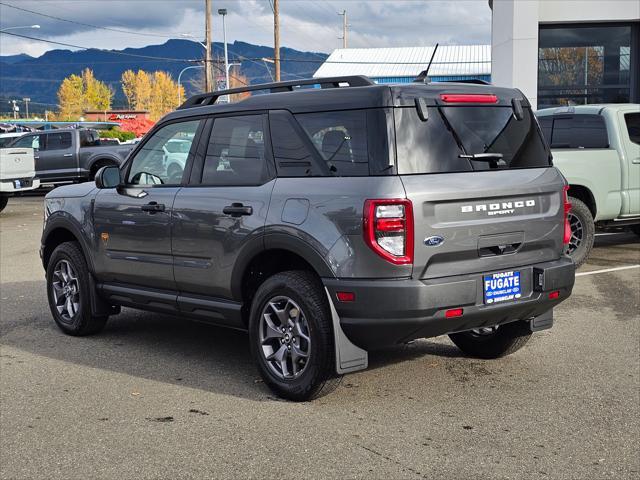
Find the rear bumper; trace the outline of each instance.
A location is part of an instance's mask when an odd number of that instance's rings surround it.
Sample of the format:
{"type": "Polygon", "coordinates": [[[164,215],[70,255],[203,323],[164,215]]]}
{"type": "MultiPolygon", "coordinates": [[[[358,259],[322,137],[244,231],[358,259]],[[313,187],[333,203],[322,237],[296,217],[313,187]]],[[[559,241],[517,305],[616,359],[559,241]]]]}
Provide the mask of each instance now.
{"type": "Polygon", "coordinates": [[[40,187],[40,180],[37,178],[14,178],[10,179],[2,179],[0,182],[0,192],[3,194],[13,194],[36,189],[40,187]],[[16,181],[19,181],[20,186],[16,188],[16,181]]]}
{"type": "Polygon", "coordinates": [[[354,344],[368,350],[404,342],[414,339],[430,337],[521,320],[529,320],[546,312],[570,296],[575,278],[575,268],[570,258],[563,257],[555,261],[513,268],[521,272],[522,296],[519,300],[489,305],[484,304],[482,279],[483,273],[429,280],[400,279],[396,280],[371,280],[323,279],[335,306],[343,331],[354,344]],[[352,302],[339,302],[336,295],[340,291],[354,292],[356,299],[352,302]],[[463,316],[445,319],[445,311],[453,308],[463,308],[463,316]],[[559,291],[558,297],[550,300],[549,292],[559,291]]]}

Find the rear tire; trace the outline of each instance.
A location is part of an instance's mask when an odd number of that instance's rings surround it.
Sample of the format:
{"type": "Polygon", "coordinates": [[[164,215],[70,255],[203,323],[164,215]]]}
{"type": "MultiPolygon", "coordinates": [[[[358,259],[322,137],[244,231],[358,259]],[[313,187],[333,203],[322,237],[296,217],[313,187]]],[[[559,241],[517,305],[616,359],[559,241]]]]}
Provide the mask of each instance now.
{"type": "Polygon", "coordinates": [[[450,334],[449,337],[456,346],[466,354],[475,357],[485,359],[493,359],[512,354],[524,346],[529,340],[532,334],[528,322],[524,321],[516,321],[495,327],[492,332],[487,332],[486,329],[482,329],[465,332],[450,334]]]}
{"type": "Polygon", "coordinates": [[[48,263],[46,275],[48,300],[52,315],[58,327],[66,334],[74,336],[83,336],[97,333],[103,329],[108,318],[107,316],[93,316],[91,310],[91,296],[96,294],[88,289],[91,289],[90,275],[85,258],[78,242],[65,242],[58,246],[52,253],[48,263]]]}
{"type": "Polygon", "coordinates": [[[316,276],[306,271],[288,271],[273,275],[261,285],[253,298],[250,317],[249,330],[251,352],[263,380],[279,397],[295,401],[306,401],[328,394],[338,386],[341,380],[335,370],[335,353],[330,310],[322,285],[316,276]]]}
{"type": "Polygon", "coordinates": [[[0,212],[2,212],[7,205],[8,203],[9,197],[7,196],[0,196],[0,212]]]}
{"type": "Polygon", "coordinates": [[[595,226],[592,214],[588,207],[581,200],[574,197],[568,197],[572,206],[569,215],[569,221],[571,228],[571,238],[570,243],[566,248],[566,252],[573,260],[576,268],[580,267],[587,259],[593,246],[595,233],[595,226]]]}

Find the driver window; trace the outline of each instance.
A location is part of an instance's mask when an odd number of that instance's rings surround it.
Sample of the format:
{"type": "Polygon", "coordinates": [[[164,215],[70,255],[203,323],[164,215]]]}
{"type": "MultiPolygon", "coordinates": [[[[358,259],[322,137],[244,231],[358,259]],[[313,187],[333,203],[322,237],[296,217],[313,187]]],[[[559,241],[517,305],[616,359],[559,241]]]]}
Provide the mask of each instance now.
{"type": "Polygon", "coordinates": [[[193,141],[201,120],[189,121],[169,124],[155,132],[137,153],[133,159],[129,173],[127,183],[134,185],[179,185],[181,181],[193,141]]]}

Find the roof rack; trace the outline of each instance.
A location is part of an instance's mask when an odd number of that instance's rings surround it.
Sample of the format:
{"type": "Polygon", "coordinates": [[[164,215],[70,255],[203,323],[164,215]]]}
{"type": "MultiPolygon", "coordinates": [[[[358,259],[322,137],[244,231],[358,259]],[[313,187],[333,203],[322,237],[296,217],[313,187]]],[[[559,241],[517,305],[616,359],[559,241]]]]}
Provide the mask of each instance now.
{"type": "Polygon", "coordinates": [[[215,104],[218,98],[223,96],[247,92],[263,90],[268,90],[272,93],[288,92],[293,91],[295,87],[310,85],[319,85],[323,88],[339,88],[343,84],[348,84],[349,87],[355,87],[375,85],[375,82],[365,76],[342,76],[338,77],[315,78],[289,81],[249,85],[242,87],[201,94],[193,96],[186,100],[178,109],[183,109],[201,106],[206,106],[215,104]]]}

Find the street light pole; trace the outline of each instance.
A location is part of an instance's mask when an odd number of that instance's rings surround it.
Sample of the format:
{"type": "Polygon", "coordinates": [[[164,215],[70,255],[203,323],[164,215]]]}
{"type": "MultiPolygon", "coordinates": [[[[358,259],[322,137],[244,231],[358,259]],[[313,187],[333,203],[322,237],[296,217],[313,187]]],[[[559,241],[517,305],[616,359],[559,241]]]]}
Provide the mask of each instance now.
{"type": "Polygon", "coordinates": [[[225,75],[226,73],[225,82],[225,88],[230,89],[229,72],[228,50],[227,46],[226,25],[225,18],[227,14],[227,9],[219,9],[218,12],[222,17],[223,31],[224,53],[225,67],[225,75]]]}
{"type": "Polygon", "coordinates": [[[186,70],[198,68],[203,68],[205,67],[201,65],[197,65],[195,66],[188,66],[181,70],[178,77],[177,81],[178,87],[178,106],[182,103],[181,97],[181,77],[182,75],[186,70]]]}

